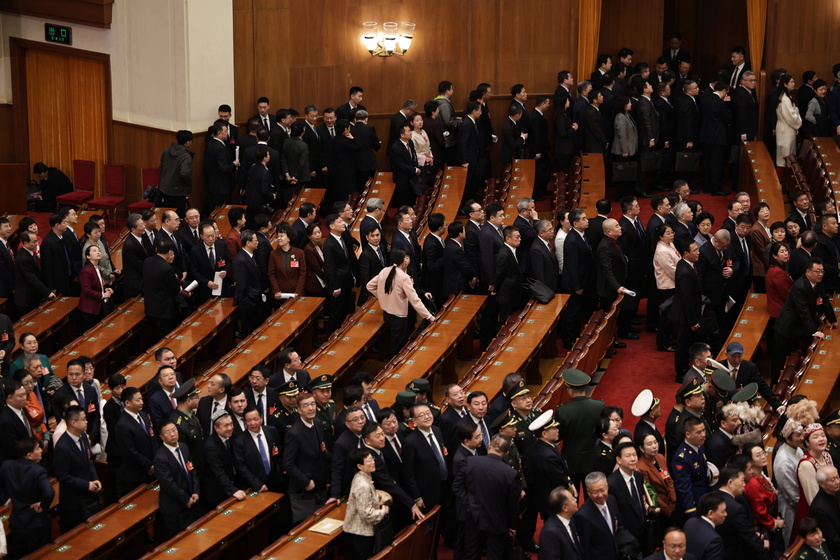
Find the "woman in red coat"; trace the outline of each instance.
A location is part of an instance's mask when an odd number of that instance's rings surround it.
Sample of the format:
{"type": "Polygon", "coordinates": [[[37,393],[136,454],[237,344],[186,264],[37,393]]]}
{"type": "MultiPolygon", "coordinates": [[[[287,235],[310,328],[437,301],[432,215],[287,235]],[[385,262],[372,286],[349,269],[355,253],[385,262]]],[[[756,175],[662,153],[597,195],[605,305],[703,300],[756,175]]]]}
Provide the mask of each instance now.
{"type": "Polygon", "coordinates": [[[98,266],[103,256],[98,246],[92,245],[86,249],[85,254],[86,263],[79,274],[80,292],[78,307],[80,316],[79,327],[82,333],[86,331],[98,323],[102,315],[102,301],[113,296],[113,289],[106,288],[98,266]]]}
{"type": "Polygon", "coordinates": [[[793,282],[786,269],[786,265],[790,259],[790,253],[786,245],[775,240],[771,245],[769,263],[766,273],[766,285],[768,304],[768,310],[772,321],[775,320],[779,315],[787,297],[793,282]]]}
{"type": "Polygon", "coordinates": [[[306,267],[305,292],[307,296],[316,297],[323,297],[325,293],[326,282],[327,276],[324,267],[324,257],[322,249],[322,231],[319,223],[314,222],[305,228],[309,241],[304,248],[306,267]]]}
{"type": "Polygon", "coordinates": [[[270,255],[268,267],[268,276],[274,301],[279,303],[283,299],[282,294],[294,294],[298,296],[304,294],[307,267],[303,250],[292,247],[296,234],[292,226],[284,222],[277,225],[277,247],[270,255]]]}
{"type": "Polygon", "coordinates": [[[637,469],[644,475],[646,482],[657,492],[657,505],[661,510],[661,518],[667,523],[673,513],[676,503],[676,492],[674,483],[669,473],[665,456],[660,452],[658,441],[653,434],[648,433],[635,442],[638,448],[638,458],[637,469]]]}

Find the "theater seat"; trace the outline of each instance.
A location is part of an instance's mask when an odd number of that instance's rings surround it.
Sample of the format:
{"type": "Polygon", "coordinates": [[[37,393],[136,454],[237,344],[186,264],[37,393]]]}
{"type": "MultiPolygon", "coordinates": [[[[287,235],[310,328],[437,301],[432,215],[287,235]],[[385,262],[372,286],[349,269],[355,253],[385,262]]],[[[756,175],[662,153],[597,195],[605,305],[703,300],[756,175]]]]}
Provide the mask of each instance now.
{"type": "Polygon", "coordinates": [[[60,195],[56,197],[56,201],[59,206],[82,206],[93,198],[93,194],[95,179],[95,162],[87,160],[73,160],[74,190],[73,192],[60,195]]]}
{"type": "Polygon", "coordinates": [[[125,165],[120,165],[109,164],[104,166],[105,186],[105,196],[88,201],[88,207],[105,210],[107,216],[107,211],[113,210],[113,223],[116,231],[116,212],[118,208],[126,205],[125,190],[125,165]]]}

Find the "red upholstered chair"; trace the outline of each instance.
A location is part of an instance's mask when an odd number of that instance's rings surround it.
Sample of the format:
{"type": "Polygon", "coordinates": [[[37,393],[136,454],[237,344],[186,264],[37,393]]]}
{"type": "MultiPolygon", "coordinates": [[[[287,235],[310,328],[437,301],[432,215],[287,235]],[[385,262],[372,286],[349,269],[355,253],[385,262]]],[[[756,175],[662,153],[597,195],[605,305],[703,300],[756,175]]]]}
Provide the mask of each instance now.
{"type": "Polygon", "coordinates": [[[95,179],[95,162],[87,160],[73,160],[73,168],[74,190],[73,192],[60,195],[56,198],[57,206],[82,206],[93,198],[93,194],[95,179]]]}
{"type": "MultiPolygon", "coordinates": [[[[160,172],[158,168],[143,168],[141,171],[141,193],[145,193],[146,189],[150,187],[158,187],[160,180],[160,172]]],[[[139,213],[146,209],[150,209],[154,207],[153,203],[141,198],[139,201],[133,202],[128,205],[128,213],[139,213]]]]}
{"type": "Polygon", "coordinates": [[[116,229],[116,210],[120,207],[126,206],[125,189],[125,165],[106,164],[104,167],[105,183],[105,196],[88,201],[88,207],[100,209],[107,211],[113,210],[113,224],[116,229]]]}

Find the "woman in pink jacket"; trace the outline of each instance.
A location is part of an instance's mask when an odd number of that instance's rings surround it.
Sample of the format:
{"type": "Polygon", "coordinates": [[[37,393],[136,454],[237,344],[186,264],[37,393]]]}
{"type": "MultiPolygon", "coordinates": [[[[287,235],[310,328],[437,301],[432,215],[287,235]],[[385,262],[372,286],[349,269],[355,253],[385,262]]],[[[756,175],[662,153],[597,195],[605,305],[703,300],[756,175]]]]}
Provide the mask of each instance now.
{"type": "MultiPolygon", "coordinates": [[[[406,272],[411,259],[403,249],[392,249],[390,255],[392,266],[385,268],[368,282],[367,289],[378,300],[383,313],[385,326],[389,334],[389,351],[386,357],[386,362],[396,355],[408,340],[409,330],[408,308],[409,302],[423,319],[433,321],[434,317],[425,307],[421,301],[413,285],[413,280],[406,272]]],[[[425,293],[426,298],[431,298],[431,294],[425,293]]]]}

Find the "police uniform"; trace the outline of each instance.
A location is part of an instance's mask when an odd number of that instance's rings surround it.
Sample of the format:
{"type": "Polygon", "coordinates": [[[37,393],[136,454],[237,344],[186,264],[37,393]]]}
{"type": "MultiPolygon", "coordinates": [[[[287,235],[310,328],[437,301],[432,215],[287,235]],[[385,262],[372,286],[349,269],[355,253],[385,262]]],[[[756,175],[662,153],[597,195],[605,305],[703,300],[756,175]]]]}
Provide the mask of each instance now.
{"type": "MultiPolygon", "coordinates": [[[[269,423],[280,431],[281,437],[285,437],[292,424],[299,420],[299,415],[296,410],[287,408],[281,404],[274,412],[270,414],[269,423]]],[[[298,385],[296,380],[291,380],[277,388],[278,396],[296,397],[299,393],[298,385]]]]}
{"type": "MultiPolygon", "coordinates": [[[[840,465],[840,443],[831,438],[826,435],[827,443],[826,450],[830,455],[834,465],[840,465]]],[[[836,425],[840,424],[840,409],[836,409],[825,417],[823,421],[821,422],[823,426],[836,425]]]]}
{"type": "MultiPolygon", "coordinates": [[[[330,399],[326,406],[316,402],[316,412],[315,421],[320,422],[323,428],[325,445],[331,457],[334,440],[334,427],[337,411],[335,400],[330,399]]],[[[328,374],[323,374],[310,381],[310,390],[332,388],[333,382],[333,376],[328,374]]]]}
{"type": "Polygon", "coordinates": [[[432,392],[430,383],[427,379],[421,378],[415,378],[405,386],[405,392],[412,392],[416,395],[423,394],[427,401],[417,401],[415,396],[415,402],[423,402],[428,405],[433,415],[435,425],[436,424],[441,414],[441,409],[429,400],[432,395],[432,392]]]}
{"type": "MultiPolygon", "coordinates": [[[[517,433],[514,439],[514,442],[522,458],[526,458],[536,439],[529,426],[542,415],[542,411],[538,409],[533,409],[524,416],[511,405],[510,412],[510,418],[517,428],[517,433]]],[[[516,384],[510,388],[505,396],[510,403],[516,398],[530,393],[523,379],[516,384]]]]}
{"type": "MultiPolygon", "coordinates": [[[[179,434],[179,441],[184,443],[188,446],[193,462],[200,473],[203,473],[205,464],[204,457],[204,439],[200,421],[194,413],[182,411],[176,408],[171,414],[169,419],[176,424],[179,434]]],[[[173,393],[173,397],[178,401],[184,397],[188,398],[199,393],[201,391],[195,388],[195,379],[189,379],[183,384],[173,393]]]]}
{"type": "MultiPolygon", "coordinates": [[[[677,432],[681,443],[676,449],[671,464],[671,474],[677,494],[677,503],[674,514],[674,519],[681,526],[688,518],[697,516],[697,504],[701,496],[710,491],[708,468],[704,445],[700,446],[696,449],[686,442],[682,427],[687,417],[694,416],[702,419],[702,415],[685,410],[677,426],[677,432]]],[[[690,378],[684,382],[677,394],[678,401],[684,401],[688,398],[701,392],[702,388],[696,378],[690,378]]],[[[708,425],[706,428],[708,437],[708,425]]]]}
{"type": "MultiPolygon", "coordinates": [[[[555,417],[560,429],[560,437],[563,441],[562,451],[570,470],[570,475],[575,482],[582,482],[586,475],[593,471],[596,455],[595,446],[597,437],[595,434],[605,402],[584,396],[578,396],[556,408],[555,417]]],[[[563,379],[567,386],[578,389],[585,387],[591,382],[591,378],[582,371],[574,369],[567,369],[563,374],[563,379]]]]}
{"type": "MultiPolygon", "coordinates": [[[[695,416],[703,421],[707,434],[707,439],[711,433],[710,426],[702,413],[694,413],[686,408],[681,413],[675,423],[673,435],[676,444],[675,448],[684,441],[685,437],[683,426],[685,420],[691,416],[695,416]]],[[[690,397],[697,394],[703,393],[702,385],[697,379],[692,377],[685,380],[677,393],[677,401],[683,403],[690,397]]]]}

